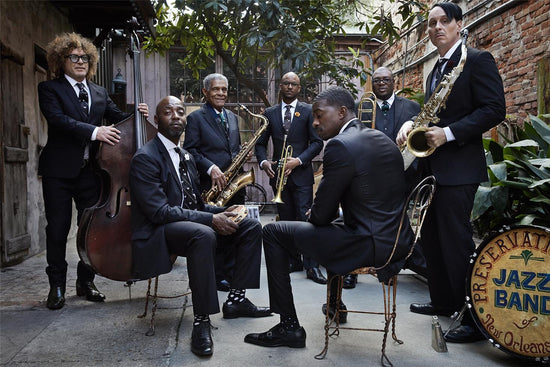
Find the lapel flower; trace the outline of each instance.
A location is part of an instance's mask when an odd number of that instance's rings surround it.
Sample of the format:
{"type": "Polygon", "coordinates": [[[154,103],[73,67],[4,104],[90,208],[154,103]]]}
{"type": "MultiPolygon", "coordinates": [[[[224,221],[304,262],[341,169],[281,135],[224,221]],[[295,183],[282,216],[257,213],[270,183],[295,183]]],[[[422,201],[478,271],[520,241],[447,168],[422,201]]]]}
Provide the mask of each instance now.
{"type": "Polygon", "coordinates": [[[294,117],[299,117],[300,115],[300,114],[297,110],[294,115],[296,116],[294,117]]]}
{"type": "Polygon", "coordinates": [[[447,68],[451,68],[455,65],[454,64],[453,60],[448,60],[447,64],[446,65],[446,70],[447,68]]]}
{"type": "Polygon", "coordinates": [[[184,156],[186,161],[190,160],[189,154],[187,153],[185,153],[184,156]]]}

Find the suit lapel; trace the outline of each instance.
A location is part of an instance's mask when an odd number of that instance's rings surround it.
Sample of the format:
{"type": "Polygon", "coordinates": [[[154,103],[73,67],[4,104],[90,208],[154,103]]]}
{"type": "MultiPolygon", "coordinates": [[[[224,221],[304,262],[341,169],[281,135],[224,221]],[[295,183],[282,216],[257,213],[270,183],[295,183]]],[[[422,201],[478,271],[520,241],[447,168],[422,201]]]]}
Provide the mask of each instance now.
{"type": "MultiPolygon", "coordinates": [[[[62,89],[67,99],[72,102],[70,104],[74,107],[77,112],[80,121],[88,121],[88,117],[85,114],[80,107],[80,103],[73,87],[67,79],[63,76],[59,78],[62,86],[62,89]]],[[[73,117],[76,118],[76,116],[73,117]]]]}
{"type": "Polygon", "coordinates": [[[178,174],[175,169],[174,165],[170,156],[166,148],[158,136],[155,136],[154,141],[165,166],[168,166],[172,175],[173,179],[178,187],[181,189],[181,182],[180,182],[178,174]]]}
{"type": "Polygon", "coordinates": [[[89,82],[88,81],[88,86],[90,90],[91,103],[91,107],[89,111],[89,121],[98,121],[98,125],[101,125],[102,123],[101,119],[97,119],[93,118],[97,115],[98,109],[97,111],[98,105],[98,104],[93,102],[100,100],[101,96],[99,92],[99,88],[96,84],[89,82]]]}
{"type": "Polygon", "coordinates": [[[224,142],[227,147],[229,146],[228,138],[223,130],[222,126],[218,122],[214,116],[212,112],[211,107],[206,104],[204,104],[202,112],[203,112],[205,121],[209,124],[211,130],[224,142]]]}

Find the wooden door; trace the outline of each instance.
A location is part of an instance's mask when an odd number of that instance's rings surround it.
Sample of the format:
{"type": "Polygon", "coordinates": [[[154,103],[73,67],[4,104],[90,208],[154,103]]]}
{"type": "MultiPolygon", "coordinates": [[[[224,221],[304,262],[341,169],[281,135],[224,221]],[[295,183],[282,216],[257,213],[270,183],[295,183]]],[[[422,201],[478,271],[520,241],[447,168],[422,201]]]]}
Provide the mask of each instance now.
{"type": "Polygon", "coordinates": [[[0,141],[1,145],[0,158],[0,213],[1,217],[0,234],[1,265],[6,266],[22,261],[28,253],[31,242],[27,227],[27,164],[29,157],[27,136],[30,130],[25,124],[24,114],[23,73],[24,58],[14,51],[0,43],[0,141]]]}

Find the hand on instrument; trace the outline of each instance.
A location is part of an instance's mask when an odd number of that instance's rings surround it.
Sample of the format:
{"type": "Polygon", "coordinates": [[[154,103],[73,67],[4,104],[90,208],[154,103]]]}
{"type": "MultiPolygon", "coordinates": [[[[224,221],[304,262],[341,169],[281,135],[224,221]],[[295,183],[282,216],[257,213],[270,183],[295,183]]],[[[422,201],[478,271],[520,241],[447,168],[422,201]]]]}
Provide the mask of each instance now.
{"type": "Polygon", "coordinates": [[[446,143],[447,139],[443,128],[436,126],[432,126],[426,131],[425,136],[429,147],[436,148],[446,143]]]}
{"type": "Polygon", "coordinates": [[[142,113],[145,118],[148,118],[149,115],[148,110],[148,105],[145,103],[139,103],[138,106],[138,111],[142,113]]]}
{"type": "Polygon", "coordinates": [[[112,125],[108,126],[102,126],[98,127],[97,133],[96,136],[96,140],[104,142],[110,145],[114,145],[118,143],[120,140],[120,131],[113,126],[115,125],[112,125]]]}
{"type": "Polygon", "coordinates": [[[217,234],[224,235],[229,235],[235,233],[239,226],[229,218],[233,216],[236,216],[236,213],[223,212],[222,213],[214,214],[212,221],[212,227],[217,234]]]}
{"type": "Polygon", "coordinates": [[[272,166],[273,164],[274,166],[275,162],[265,160],[267,161],[264,161],[261,168],[265,171],[269,178],[273,178],[275,176],[275,172],[273,171],[272,166]]]}
{"type": "Polygon", "coordinates": [[[212,188],[217,187],[218,191],[222,191],[225,186],[227,182],[225,177],[222,171],[216,166],[214,166],[210,172],[211,179],[212,183],[212,188]]]}
{"type": "Polygon", "coordinates": [[[293,157],[289,157],[286,162],[285,169],[285,176],[287,176],[291,173],[293,169],[301,164],[299,159],[293,157]]]}
{"type": "Polygon", "coordinates": [[[399,148],[401,146],[406,142],[408,133],[410,132],[412,128],[413,122],[412,120],[407,120],[409,121],[404,122],[398,133],[396,138],[396,142],[399,148]]]}

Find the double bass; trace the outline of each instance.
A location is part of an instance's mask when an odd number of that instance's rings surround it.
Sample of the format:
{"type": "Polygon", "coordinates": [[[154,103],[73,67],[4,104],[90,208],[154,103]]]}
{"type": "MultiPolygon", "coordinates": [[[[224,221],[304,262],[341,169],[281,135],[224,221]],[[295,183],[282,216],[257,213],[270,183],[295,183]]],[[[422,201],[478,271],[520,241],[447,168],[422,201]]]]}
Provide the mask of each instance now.
{"type": "Polygon", "coordinates": [[[98,274],[111,280],[124,281],[134,281],[132,274],[131,217],[131,203],[129,185],[129,175],[130,163],[134,153],[157,133],[156,127],[147,121],[143,115],[137,110],[138,102],[142,100],[140,69],[140,42],[136,31],[138,24],[135,18],[128,22],[132,28],[130,38],[130,55],[133,60],[134,92],[134,114],[114,126],[120,131],[121,141],[113,146],[101,142],[97,156],[98,173],[101,179],[101,193],[98,202],[93,206],[84,210],[79,225],[77,235],[77,249],[81,260],[98,274]]]}

